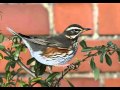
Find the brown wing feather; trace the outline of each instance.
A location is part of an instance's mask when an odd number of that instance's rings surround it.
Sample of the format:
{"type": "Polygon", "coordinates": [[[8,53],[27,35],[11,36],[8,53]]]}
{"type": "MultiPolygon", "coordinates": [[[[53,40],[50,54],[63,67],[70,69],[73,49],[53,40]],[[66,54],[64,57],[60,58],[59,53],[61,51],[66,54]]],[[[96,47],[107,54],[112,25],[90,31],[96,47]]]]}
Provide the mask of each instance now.
{"type": "Polygon", "coordinates": [[[52,56],[58,54],[64,53],[68,53],[69,50],[68,49],[60,48],[53,47],[50,47],[46,48],[46,49],[43,53],[43,55],[47,57],[52,56]]]}

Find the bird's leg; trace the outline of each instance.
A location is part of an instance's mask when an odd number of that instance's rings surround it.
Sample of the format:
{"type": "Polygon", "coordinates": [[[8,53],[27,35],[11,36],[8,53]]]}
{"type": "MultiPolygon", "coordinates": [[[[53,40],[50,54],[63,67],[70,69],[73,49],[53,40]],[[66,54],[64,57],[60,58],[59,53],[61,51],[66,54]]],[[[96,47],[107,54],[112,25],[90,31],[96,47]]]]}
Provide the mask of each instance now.
{"type": "Polygon", "coordinates": [[[47,66],[48,69],[50,74],[54,73],[52,71],[52,67],[51,66],[47,66]]]}

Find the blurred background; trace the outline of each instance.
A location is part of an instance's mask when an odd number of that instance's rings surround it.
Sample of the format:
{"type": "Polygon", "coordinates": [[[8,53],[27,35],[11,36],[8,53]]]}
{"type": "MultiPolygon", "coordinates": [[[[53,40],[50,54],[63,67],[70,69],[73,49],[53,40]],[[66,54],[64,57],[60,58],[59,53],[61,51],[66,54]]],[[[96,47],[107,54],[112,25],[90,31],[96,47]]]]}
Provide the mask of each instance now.
{"type": "MultiPolygon", "coordinates": [[[[92,31],[89,31],[83,34],[80,39],[81,41],[82,39],[86,40],[88,46],[92,46],[103,45],[107,43],[109,41],[111,41],[119,46],[120,46],[120,4],[114,3],[18,3],[0,3],[0,33],[2,33],[7,36],[8,36],[12,35],[7,31],[6,27],[9,27],[13,29],[17,32],[22,33],[28,35],[34,35],[32,36],[47,34],[57,34],[62,33],[67,26],[74,23],[79,24],[84,27],[92,28],[92,31]]],[[[98,57],[95,58],[95,62],[97,66],[100,70],[101,71],[100,75],[99,80],[94,80],[94,77],[91,69],[89,64],[89,60],[81,64],[78,70],[69,72],[65,77],[65,78],[69,78],[69,80],[75,85],[73,86],[84,87],[82,86],[89,87],[93,86],[98,87],[103,87],[120,86],[120,63],[118,63],[118,57],[115,53],[112,57],[113,62],[111,67],[109,66],[108,66],[104,61],[102,65],[99,61],[100,58],[98,57]]],[[[73,59],[68,63],[70,63],[74,62],[76,60],[81,59],[84,57],[85,53],[81,52],[81,47],[79,46],[77,53],[73,59]]],[[[6,60],[0,60],[0,74],[4,74],[5,72],[5,66],[7,62],[6,60]]],[[[26,61],[30,58],[30,54],[28,50],[26,53],[21,53],[22,61],[26,65],[26,61]]],[[[10,47],[11,43],[8,39],[2,43],[7,47],[10,47]]],[[[67,82],[63,80],[62,79],[61,85],[66,87],[69,86],[67,82]]],[[[62,71],[64,68],[55,67],[54,66],[53,71],[62,71]]],[[[22,76],[26,81],[27,75],[27,74],[23,76],[22,76]]],[[[16,66],[16,71],[17,69],[20,66],[16,66]]]]}

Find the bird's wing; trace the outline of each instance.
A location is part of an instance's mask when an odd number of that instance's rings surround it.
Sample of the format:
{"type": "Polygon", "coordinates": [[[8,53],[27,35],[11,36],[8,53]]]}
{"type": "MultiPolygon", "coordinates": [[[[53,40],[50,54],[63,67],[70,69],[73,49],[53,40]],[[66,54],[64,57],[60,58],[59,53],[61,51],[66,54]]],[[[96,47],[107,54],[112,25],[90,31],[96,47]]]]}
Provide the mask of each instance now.
{"type": "MultiPolygon", "coordinates": [[[[58,47],[58,48],[64,48],[64,49],[69,47],[70,42],[67,41],[67,40],[65,40],[64,38],[59,38],[58,36],[52,37],[52,36],[41,36],[41,37],[38,37],[36,38],[36,37],[30,37],[29,39],[28,37],[24,37],[25,39],[29,41],[40,45],[46,45],[47,47],[58,47]],[[59,38],[59,39],[58,38],[59,38]]],[[[20,34],[23,37],[23,35],[20,34]]]]}
{"type": "Polygon", "coordinates": [[[43,36],[37,37],[29,36],[18,33],[17,33],[13,30],[11,28],[7,27],[8,31],[9,31],[13,34],[19,36],[21,38],[31,42],[34,43],[41,45],[44,45],[48,47],[54,47],[67,49],[69,47],[70,43],[70,41],[69,40],[65,40],[67,39],[63,36],[58,35],[60,36],[43,36]]]}

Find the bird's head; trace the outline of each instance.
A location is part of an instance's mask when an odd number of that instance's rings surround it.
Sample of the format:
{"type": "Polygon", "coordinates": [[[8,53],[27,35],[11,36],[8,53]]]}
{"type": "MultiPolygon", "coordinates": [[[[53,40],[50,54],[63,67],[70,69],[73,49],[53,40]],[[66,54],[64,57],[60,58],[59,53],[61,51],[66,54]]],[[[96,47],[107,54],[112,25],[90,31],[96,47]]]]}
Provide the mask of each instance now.
{"type": "Polygon", "coordinates": [[[90,28],[84,28],[77,24],[73,24],[69,26],[68,26],[63,33],[64,33],[65,36],[70,39],[74,39],[78,37],[79,37],[80,34],[86,31],[91,30],[90,28]]]}

